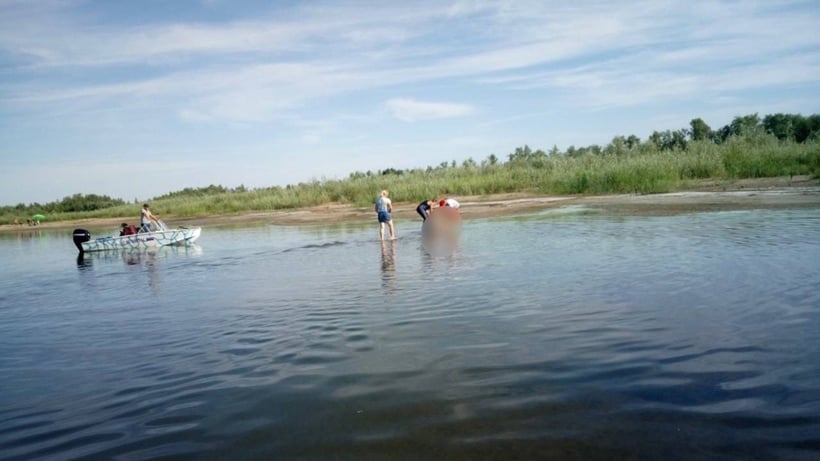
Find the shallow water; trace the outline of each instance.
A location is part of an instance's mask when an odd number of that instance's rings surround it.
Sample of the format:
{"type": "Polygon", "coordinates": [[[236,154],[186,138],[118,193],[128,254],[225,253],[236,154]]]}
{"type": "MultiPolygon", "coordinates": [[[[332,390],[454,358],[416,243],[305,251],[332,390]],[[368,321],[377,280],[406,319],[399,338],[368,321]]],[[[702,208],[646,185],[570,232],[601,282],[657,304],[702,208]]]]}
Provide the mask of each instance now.
{"type": "Polygon", "coordinates": [[[817,459],[820,449],[820,209],[753,210],[654,217],[623,217],[568,208],[514,218],[466,221],[459,242],[423,245],[417,222],[398,222],[399,241],[379,243],[373,226],[206,228],[198,245],[147,252],[91,254],[79,261],[68,232],[25,231],[0,237],[0,439],[2,459],[155,459],[159,458],[356,459],[608,459],[629,457],[671,459],[817,459]]]}

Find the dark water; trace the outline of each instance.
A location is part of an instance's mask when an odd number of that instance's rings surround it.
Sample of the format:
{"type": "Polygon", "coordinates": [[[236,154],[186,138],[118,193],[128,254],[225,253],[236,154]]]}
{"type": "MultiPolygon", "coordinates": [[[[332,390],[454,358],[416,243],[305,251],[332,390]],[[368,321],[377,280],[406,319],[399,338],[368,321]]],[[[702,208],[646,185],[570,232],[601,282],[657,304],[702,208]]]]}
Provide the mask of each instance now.
{"type": "Polygon", "coordinates": [[[820,209],[744,211],[626,218],[569,209],[517,218],[468,221],[457,245],[423,246],[417,222],[398,223],[399,241],[382,245],[374,239],[376,227],[286,228],[271,226],[205,229],[198,247],[93,255],[78,263],[68,233],[29,232],[0,238],[0,450],[1,459],[618,459],[819,459],[820,448],[820,209]]]}

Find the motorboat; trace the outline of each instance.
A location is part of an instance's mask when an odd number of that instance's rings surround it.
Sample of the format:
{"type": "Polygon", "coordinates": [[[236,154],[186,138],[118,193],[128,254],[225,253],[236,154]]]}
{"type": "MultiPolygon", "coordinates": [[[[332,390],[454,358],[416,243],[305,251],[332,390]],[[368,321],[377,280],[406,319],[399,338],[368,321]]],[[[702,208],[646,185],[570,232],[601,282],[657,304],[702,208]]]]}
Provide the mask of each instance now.
{"type": "Polygon", "coordinates": [[[129,235],[117,235],[91,238],[91,233],[84,229],[74,229],[73,234],[73,240],[80,253],[86,252],[127,249],[132,250],[140,250],[175,245],[185,245],[195,242],[201,234],[201,227],[187,227],[169,228],[160,221],[157,230],[142,231],[129,235]]]}

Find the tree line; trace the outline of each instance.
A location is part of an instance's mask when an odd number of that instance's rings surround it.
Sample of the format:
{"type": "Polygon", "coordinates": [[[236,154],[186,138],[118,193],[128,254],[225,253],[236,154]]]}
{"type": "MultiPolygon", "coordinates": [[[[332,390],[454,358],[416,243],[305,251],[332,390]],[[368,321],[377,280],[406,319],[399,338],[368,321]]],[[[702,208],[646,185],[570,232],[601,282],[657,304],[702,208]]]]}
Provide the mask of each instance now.
{"type": "MultiPolygon", "coordinates": [[[[653,131],[647,139],[643,140],[634,134],[627,136],[620,135],[613,137],[610,143],[604,146],[595,144],[578,147],[571,145],[562,151],[556,145],[547,151],[540,149],[534,150],[527,145],[518,147],[507,156],[507,162],[501,161],[497,155],[491,154],[479,163],[471,157],[459,163],[454,160],[427,167],[426,172],[451,168],[462,168],[491,167],[497,165],[542,167],[546,159],[557,156],[578,157],[585,156],[643,154],[655,151],[686,151],[692,142],[708,143],[716,145],[721,145],[734,138],[743,138],[752,142],[762,143],[768,135],[780,141],[801,144],[820,141],[820,114],[805,116],[798,114],[787,114],[779,113],[760,117],[757,113],[736,117],[729,123],[718,129],[713,129],[700,118],[691,119],[689,126],[676,130],[653,131]]],[[[399,175],[415,172],[419,172],[419,168],[404,170],[389,168],[382,170],[350,173],[349,178],[353,180],[378,175],[399,175]]]]}
{"type": "Polygon", "coordinates": [[[36,214],[43,214],[85,212],[110,208],[126,204],[124,200],[103,195],[91,194],[78,194],[80,193],[65,197],[59,201],[42,204],[36,202],[27,204],[20,203],[13,206],[6,206],[0,207],[0,214],[6,215],[11,214],[19,215],[24,217],[36,214]]]}
{"type": "Polygon", "coordinates": [[[820,141],[820,114],[814,114],[808,117],[798,114],[773,114],[760,118],[757,113],[748,115],[735,117],[730,123],[714,131],[702,118],[692,119],[688,127],[675,130],[655,131],[644,141],[634,135],[626,136],[615,136],[607,146],[593,145],[582,147],[569,146],[564,152],[554,146],[548,153],[540,149],[535,151],[526,146],[518,148],[508,156],[509,162],[520,162],[532,164],[551,156],[562,155],[573,157],[588,155],[622,155],[632,153],[643,153],[650,150],[671,151],[685,151],[692,142],[712,143],[716,145],[724,144],[732,138],[745,138],[752,141],[771,136],[780,141],[800,143],[820,141]]]}
{"type": "Polygon", "coordinates": [[[676,131],[653,132],[649,140],[663,149],[685,148],[688,141],[710,141],[716,144],[725,143],[731,136],[752,136],[762,134],[768,134],[782,141],[791,141],[799,143],[820,139],[820,113],[805,117],[799,114],[786,114],[782,113],[767,115],[761,119],[756,113],[748,115],[735,117],[732,122],[718,129],[714,130],[700,118],[691,119],[690,126],[676,131]]]}
{"type": "MultiPolygon", "coordinates": [[[[19,203],[13,206],[0,206],[0,215],[14,215],[20,217],[26,217],[38,214],[50,215],[48,214],[67,213],[88,212],[128,205],[123,199],[110,197],[105,195],[89,194],[82,194],[78,193],[64,198],[58,201],[43,204],[36,202],[28,204],[19,203]]],[[[243,192],[247,190],[244,186],[229,188],[219,185],[210,185],[206,187],[194,188],[185,188],[179,191],[172,192],[152,198],[151,201],[167,199],[191,197],[202,197],[222,193],[243,192]]],[[[135,199],[134,204],[140,203],[135,199]]]]}

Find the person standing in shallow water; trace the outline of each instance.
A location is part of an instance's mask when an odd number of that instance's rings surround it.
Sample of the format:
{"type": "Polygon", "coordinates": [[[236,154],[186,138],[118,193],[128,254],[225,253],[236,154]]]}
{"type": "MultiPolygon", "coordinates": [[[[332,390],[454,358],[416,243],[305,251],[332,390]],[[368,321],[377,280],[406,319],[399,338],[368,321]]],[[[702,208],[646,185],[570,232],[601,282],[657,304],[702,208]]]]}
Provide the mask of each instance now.
{"type": "Polygon", "coordinates": [[[393,210],[392,201],[388,198],[389,192],[386,190],[382,190],[379,197],[376,198],[374,210],[377,212],[377,216],[379,224],[379,232],[380,240],[384,240],[384,231],[385,225],[389,225],[390,237],[391,241],[395,239],[395,232],[391,214],[393,210]]]}
{"type": "Polygon", "coordinates": [[[424,222],[429,217],[431,210],[435,202],[432,200],[427,200],[422,202],[418,205],[416,209],[417,213],[421,216],[424,222]]]}

